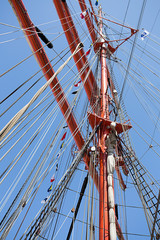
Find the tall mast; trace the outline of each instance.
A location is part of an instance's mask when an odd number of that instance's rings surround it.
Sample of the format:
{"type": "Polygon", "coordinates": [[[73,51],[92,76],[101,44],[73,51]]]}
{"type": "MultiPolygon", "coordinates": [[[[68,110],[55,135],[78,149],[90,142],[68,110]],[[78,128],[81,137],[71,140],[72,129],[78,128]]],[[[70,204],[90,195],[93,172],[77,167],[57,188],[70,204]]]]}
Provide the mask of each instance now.
{"type": "Polygon", "coordinates": [[[131,128],[131,125],[129,125],[112,121],[109,116],[109,98],[108,89],[110,88],[112,95],[114,99],[114,86],[110,77],[109,71],[106,62],[106,55],[110,53],[111,45],[107,45],[103,33],[102,10],[101,5],[99,8],[99,31],[100,39],[98,39],[96,49],[100,49],[101,78],[101,92],[100,99],[101,97],[100,113],[99,115],[92,113],[88,114],[89,121],[92,128],[96,126],[101,123],[98,136],[98,140],[100,155],[100,159],[99,166],[100,164],[99,183],[99,240],[116,240],[116,233],[120,238],[124,240],[121,229],[117,221],[115,214],[114,192],[113,179],[113,175],[115,168],[115,158],[114,158],[117,136],[117,135],[131,128]],[[109,85],[108,79],[110,79],[110,83],[109,85]]]}
{"type": "MultiPolygon", "coordinates": [[[[108,222],[109,224],[108,209],[108,202],[107,198],[108,194],[107,187],[107,179],[106,162],[107,156],[105,150],[104,152],[105,146],[105,135],[108,134],[105,130],[104,126],[103,125],[100,129],[99,136],[99,143],[101,147],[100,150],[100,170],[99,191],[99,240],[109,240],[109,227],[108,222]]],[[[106,56],[106,47],[104,43],[101,46],[100,54],[101,72],[101,110],[100,115],[102,118],[106,118],[109,119],[108,108],[108,104],[107,87],[108,83],[107,82],[107,75],[106,60],[104,56],[106,56]]],[[[102,9],[100,5],[99,10],[99,31],[102,36],[103,34],[103,24],[101,16],[102,14],[102,9]]],[[[104,42],[104,41],[101,36],[100,41],[100,42],[104,42]]]]}
{"type": "MultiPolygon", "coordinates": [[[[115,222],[114,203],[114,198],[113,177],[113,173],[115,168],[114,149],[116,141],[112,144],[111,143],[111,138],[116,138],[114,135],[116,132],[113,124],[113,132],[108,130],[103,123],[100,129],[100,136],[99,140],[100,146],[100,182],[99,180],[100,188],[100,201],[99,205],[100,209],[99,214],[100,227],[99,236],[99,240],[116,240],[116,226],[115,222]],[[106,144],[106,139],[109,139],[110,143],[106,144]],[[108,146],[106,150],[106,145],[108,146]]],[[[106,60],[105,56],[107,55],[107,50],[106,45],[104,42],[103,33],[102,10],[101,5],[99,8],[99,31],[101,36],[100,40],[101,44],[100,56],[101,68],[101,111],[100,115],[103,120],[109,120],[109,103],[108,99],[109,99],[107,91],[108,87],[108,81],[106,60]]]]}

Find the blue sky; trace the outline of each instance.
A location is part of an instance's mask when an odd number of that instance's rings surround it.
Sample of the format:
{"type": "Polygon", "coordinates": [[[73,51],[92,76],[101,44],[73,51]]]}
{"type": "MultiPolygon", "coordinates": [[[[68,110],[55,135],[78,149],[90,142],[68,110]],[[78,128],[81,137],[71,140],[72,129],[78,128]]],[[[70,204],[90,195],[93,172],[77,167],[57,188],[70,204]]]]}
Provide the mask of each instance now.
{"type": "MultiPolygon", "coordinates": [[[[149,96],[144,94],[143,89],[144,84],[143,79],[141,84],[134,81],[130,78],[126,84],[123,95],[126,108],[133,127],[131,131],[132,141],[135,147],[136,154],[141,160],[145,167],[154,175],[156,180],[159,180],[159,156],[153,151],[156,150],[158,154],[159,147],[150,140],[144,133],[132,120],[132,119],[142,127],[142,129],[155,138],[156,141],[159,142],[159,124],[155,127],[154,123],[160,122],[151,113],[147,115],[147,111],[151,105],[153,113],[159,114],[159,106],[157,102],[152,108],[152,103],[149,96]],[[153,150],[149,149],[143,138],[153,145],[153,150]],[[143,104],[143,100],[148,96],[147,101],[143,104]],[[140,134],[138,135],[135,130],[140,134]]],[[[19,28],[18,22],[8,1],[1,0],[1,7],[0,22],[5,24],[12,25],[12,27],[8,27],[1,24],[0,29],[1,64],[0,75],[30,55],[31,51],[22,32],[12,32],[19,28]]],[[[148,0],[145,8],[140,30],[144,28],[151,32],[150,36],[154,41],[149,40],[141,41],[139,32],[137,42],[139,49],[145,52],[148,51],[153,53],[156,57],[157,62],[153,61],[143,53],[136,47],[134,53],[135,59],[132,59],[131,67],[136,70],[140,68],[140,75],[144,75],[154,85],[159,89],[159,79],[153,74],[149,72],[137,62],[138,58],[144,59],[157,75],[159,74],[159,46],[156,42],[159,42],[159,22],[160,18],[159,14],[160,6],[160,2],[157,0],[152,1],[148,0]]],[[[40,29],[44,31],[49,39],[53,39],[62,31],[53,2],[48,0],[44,1],[39,0],[29,1],[24,0],[24,3],[30,17],[35,25],[39,26],[40,29]]],[[[33,56],[26,61],[5,75],[0,79],[1,83],[0,100],[1,101],[22,83],[40,69],[33,56]]],[[[99,0],[106,17],[118,21],[123,22],[128,2],[127,0],[112,1],[104,0],[99,0]]],[[[134,208],[127,207],[127,211],[128,233],[148,234],[147,227],[142,209],[138,209],[136,213],[134,208]]],[[[143,0],[131,0],[127,13],[125,23],[136,29],[143,0]]],[[[37,89],[45,83],[44,77],[30,92],[9,111],[9,114],[5,114],[1,121],[1,129],[11,117],[20,109],[24,106],[24,102],[27,102],[37,89]]],[[[135,191],[130,178],[127,179],[126,201],[126,205],[131,206],[142,206],[135,191]]],[[[117,52],[117,58],[122,62],[127,63],[129,58],[129,54],[131,50],[131,44],[125,43],[117,52]],[[125,49],[128,52],[126,57],[124,53],[125,49]]],[[[41,208],[40,199],[46,195],[45,190],[48,186],[49,176],[44,182],[41,190],[36,200],[35,207],[41,208]]],[[[54,47],[58,53],[68,45],[64,37],[53,42],[54,47]]],[[[123,73],[115,63],[114,68],[116,79],[121,90],[124,77],[123,73]]],[[[77,5],[77,1],[70,1],[68,3],[74,5],[74,9],[71,7],[72,14],[79,16],[80,9],[77,5]]],[[[1,112],[11,104],[18,96],[18,94],[13,97],[3,104],[1,112]]],[[[6,190],[13,180],[12,177],[3,184],[2,196],[6,190]]],[[[50,59],[54,58],[56,53],[49,49],[45,50],[50,59]]],[[[87,52],[90,42],[86,36],[84,46],[87,52]]],[[[69,210],[74,204],[71,200],[65,209],[67,214],[69,210]]],[[[15,227],[7,239],[12,239],[17,227],[15,227]]],[[[12,159],[12,154],[16,155],[16,150],[9,154],[6,161],[12,159]]],[[[70,187],[76,189],[77,180],[75,179],[70,187]]],[[[115,192],[117,202],[121,192],[115,192]]],[[[111,26],[118,31],[121,29],[111,23],[111,26]]],[[[61,113],[58,111],[58,121],[61,121],[61,113]]],[[[65,230],[61,237],[56,239],[65,239],[65,230]]],[[[128,238],[130,240],[135,239],[135,236],[129,235],[128,238]]],[[[40,72],[32,82],[32,83],[41,76],[40,72]]],[[[82,100],[81,106],[83,109],[86,105],[82,100]]],[[[77,111],[79,121],[82,113],[77,111]]],[[[75,193],[70,193],[70,197],[74,199],[75,193]]],[[[69,96],[68,99],[70,103],[74,96],[69,96]]],[[[24,225],[24,230],[29,221],[29,217],[27,221],[24,225]]],[[[79,26],[78,28],[79,34],[83,33],[79,26]]],[[[62,160],[62,174],[64,170],[63,167],[64,162],[62,160]]],[[[136,239],[144,239],[143,237],[137,236],[136,239]]],[[[54,69],[56,70],[60,64],[59,62],[54,69]]],[[[26,90],[23,88],[19,94],[26,90]]],[[[84,169],[82,162],[80,167],[84,169]]],[[[78,173],[78,179],[82,176],[78,173]]],[[[56,130],[53,125],[52,131],[56,130]]],[[[70,66],[73,65],[73,61],[71,61],[70,66]]],[[[86,94],[83,92],[84,100],[86,94]]],[[[30,87],[29,82],[26,87],[30,87]]],[[[21,222],[21,217],[17,223],[21,222]]],[[[67,225],[63,228],[67,230],[67,225]]],[[[68,152],[66,158],[70,155],[68,152]]],[[[60,74],[60,78],[64,74],[60,74]]],[[[63,83],[65,85],[66,78],[63,83]]],[[[38,159],[39,153],[36,156],[38,159]]],[[[30,170],[28,169],[27,175],[30,170]]],[[[58,142],[56,147],[58,148],[58,142]]],[[[20,144],[18,147],[22,147],[20,144]]]]}

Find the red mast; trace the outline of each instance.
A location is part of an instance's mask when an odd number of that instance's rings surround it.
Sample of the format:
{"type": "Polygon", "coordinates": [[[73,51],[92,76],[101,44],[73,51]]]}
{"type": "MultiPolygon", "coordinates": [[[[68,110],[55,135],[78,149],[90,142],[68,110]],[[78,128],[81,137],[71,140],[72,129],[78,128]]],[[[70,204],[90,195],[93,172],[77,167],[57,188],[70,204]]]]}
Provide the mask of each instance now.
{"type": "MultiPolygon", "coordinates": [[[[100,199],[99,206],[99,228],[100,226],[99,235],[99,240],[109,240],[109,227],[108,222],[109,224],[108,209],[108,202],[107,179],[106,160],[107,158],[105,150],[105,141],[106,133],[108,136],[108,133],[103,125],[100,129],[99,137],[100,151],[100,173],[99,190],[100,188],[99,195],[100,199]]],[[[106,47],[104,43],[103,45],[102,43],[100,52],[101,72],[101,112],[100,114],[102,118],[106,118],[109,119],[108,102],[107,88],[108,86],[107,79],[107,75],[106,58],[105,60],[106,52],[106,47]]],[[[102,29],[103,25],[101,16],[102,12],[101,6],[99,9],[99,31],[101,35],[103,34],[103,30],[102,29]]],[[[100,42],[103,42],[103,39],[101,37],[100,42]]]]}
{"type": "MultiPolygon", "coordinates": [[[[101,76],[101,108],[100,115],[92,114],[88,115],[89,121],[92,127],[93,128],[101,122],[98,139],[100,155],[100,159],[99,166],[100,164],[99,187],[99,240],[116,240],[116,236],[117,234],[120,240],[124,239],[122,233],[121,229],[116,218],[115,213],[114,195],[113,174],[115,169],[115,165],[114,152],[115,151],[117,134],[122,133],[122,132],[131,128],[131,126],[111,121],[109,115],[109,101],[108,88],[110,88],[113,99],[115,99],[114,92],[114,85],[110,76],[108,68],[106,64],[106,60],[105,56],[110,52],[111,45],[106,46],[106,42],[103,35],[102,9],[100,5],[99,10],[99,32],[100,38],[98,39],[96,49],[100,49],[101,76]],[[108,83],[108,79],[110,79],[110,84],[108,83]]],[[[115,102],[117,106],[117,102],[115,101],[115,102]]]]}

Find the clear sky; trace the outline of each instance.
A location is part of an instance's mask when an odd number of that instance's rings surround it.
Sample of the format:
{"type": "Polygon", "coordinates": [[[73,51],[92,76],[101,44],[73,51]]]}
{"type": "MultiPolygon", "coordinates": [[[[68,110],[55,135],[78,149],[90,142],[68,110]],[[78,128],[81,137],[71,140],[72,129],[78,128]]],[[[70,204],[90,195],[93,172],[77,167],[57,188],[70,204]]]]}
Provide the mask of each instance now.
{"type": "MultiPolygon", "coordinates": [[[[144,165],[154,176],[156,180],[160,180],[159,173],[159,147],[157,143],[159,143],[159,92],[160,86],[159,82],[160,38],[159,39],[160,4],[160,0],[148,0],[143,13],[136,44],[130,68],[135,71],[130,71],[123,93],[123,98],[128,114],[128,118],[131,122],[133,126],[131,133],[132,142],[136,153],[138,157],[144,165]],[[149,38],[142,41],[139,36],[143,28],[150,32],[149,38]],[[148,85],[147,81],[152,83],[148,85]],[[137,71],[139,75],[135,75],[137,71]],[[140,127],[135,124],[138,123],[140,127]],[[150,145],[154,146],[149,148],[150,145]]],[[[1,51],[0,74],[5,72],[31,54],[31,51],[24,36],[22,31],[19,31],[19,24],[8,1],[1,0],[0,19],[0,45],[1,51]]],[[[62,31],[54,5],[51,0],[32,0],[34,1],[23,0],[24,4],[33,23],[39,27],[46,35],[50,40],[56,38],[62,31]]],[[[142,0],[111,0],[99,0],[99,4],[101,4],[104,16],[106,18],[123,23],[136,29],[137,27],[143,2],[142,0]]],[[[127,213],[128,233],[147,235],[149,234],[141,204],[130,178],[124,178],[127,182],[127,186],[124,205],[141,207],[139,209],[130,207],[126,208],[127,213]]],[[[11,71],[1,77],[0,102],[22,83],[24,82],[39,70],[39,66],[33,56],[11,71]]],[[[129,42],[123,44],[117,52],[116,56],[119,60],[119,64],[112,62],[114,73],[120,89],[121,90],[125,76],[124,68],[128,67],[127,66],[132,46],[129,42]]],[[[0,124],[1,128],[13,117],[16,112],[23,107],[25,102],[28,102],[31,97],[45,82],[44,77],[28,95],[27,95],[12,108],[10,109],[8,114],[4,114],[0,124]]],[[[83,30],[87,32],[84,21],[79,18],[81,11],[76,0],[69,0],[70,12],[78,18],[76,25],[80,35],[83,35],[83,30]],[[84,26],[84,28],[78,25],[79,19],[84,26]]],[[[46,196],[45,189],[48,189],[48,182],[52,173],[44,182],[35,202],[35,209],[41,207],[40,201],[46,196]]],[[[54,49],[58,52],[62,51],[67,45],[66,38],[62,37],[57,40],[53,41],[54,49]]],[[[10,178],[4,184],[1,189],[1,195],[4,196],[8,188],[22,165],[22,162],[10,178]]],[[[111,23],[105,21],[108,27],[108,34],[111,34],[111,38],[118,37],[112,30],[121,32],[121,28],[111,23]]],[[[1,105],[1,113],[21,94],[25,91],[25,87],[20,93],[10,98],[1,105]]],[[[75,190],[80,189],[80,183],[77,189],[77,183],[82,176],[81,173],[77,173],[71,187],[75,190]]],[[[88,35],[83,38],[85,51],[87,51],[91,43],[88,35]]],[[[116,180],[115,185],[115,189],[120,192],[115,192],[115,197],[116,201],[125,194],[118,189],[116,180]]],[[[65,231],[70,222],[67,222],[60,234],[56,239],[65,239],[65,231]]],[[[17,149],[9,153],[5,161],[11,161],[17,153],[17,149]]],[[[65,157],[68,159],[70,155],[67,151],[63,156],[63,160],[61,164],[62,169],[60,173],[63,174],[65,162],[65,157]]],[[[45,49],[50,60],[57,56],[53,50],[45,49]]],[[[128,235],[128,240],[139,239],[150,239],[143,236],[128,235]]],[[[73,201],[68,201],[65,209],[67,214],[74,204],[73,201]]],[[[52,133],[62,118],[60,112],[57,112],[58,123],[51,128],[52,133]]],[[[67,86],[70,75],[62,81],[62,86],[67,86]]],[[[7,239],[11,239],[17,230],[16,226],[7,239]]],[[[59,146],[57,142],[53,155],[58,153],[59,146]]],[[[81,106],[78,102],[80,108],[85,108],[85,101],[81,100],[81,106]]],[[[81,118],[81,112],[77,110],[77,118],[79,122],[81,118]]],[[[32,168],[32,164],[23,177],[23,181],[32,168]]],[[[14,194],[13,194],[3,210],[12,202],[14,194]]],[[[32,82],[32,84],[41,76],[40,72],[32,82]]],[[[70,198],[75,200],[75,194],[70,192],[70,198]]],[[[69,95],[68,98],[69,102],[73,101],[73,96],[69,95]]],[[[30,220],[29,217],[24,225],[24,230],[30,220]]],[[[129,34],[128,30],[123,29],[123,34],[129,34]]],[[[30,151],[27,156],[23,158],[24,163],[29,155],[30,151]]],[[[56,71],[62,62],[55,66],[56,71]]],[[[5,169],[6,164],[2,163],[2,169],[5,169]]],[[[22,148],[25,140],[22,145],[18,144],[18,148],[22,148]]],[[[38,152],[34,159],[38,158],[39,154],[38,152]]],[[[26,88],[31,87],[28,82],[26,88]]],[[[22,218],[16,222],[20,224],[22,218]]],[[[61,135],[65,132],[62,128],[61,135]]],[[[6,150],[1,150],[3,155],[6,150]]],[[[84,169],[82,162],[80,167],[84,169]]],[[[74,65],[72,60],[70,66],[74,65]]],[[[84,92],[83,93],[84,99],[86,100],[84,92]]],[[[64,72],[59,77],[63,77],[64,72]]],[[[61,139],[59,135],[59,145],[61,139]]],[[[42,149],[46,145],[42,145],[42,149]]],[[[59,175],[56,179],[60,179],[59,175]]],[[[74,239],[81,239],[77,237],[74,239]]],[[[47,139],[52,135],[50,134],[47,139]]]]}

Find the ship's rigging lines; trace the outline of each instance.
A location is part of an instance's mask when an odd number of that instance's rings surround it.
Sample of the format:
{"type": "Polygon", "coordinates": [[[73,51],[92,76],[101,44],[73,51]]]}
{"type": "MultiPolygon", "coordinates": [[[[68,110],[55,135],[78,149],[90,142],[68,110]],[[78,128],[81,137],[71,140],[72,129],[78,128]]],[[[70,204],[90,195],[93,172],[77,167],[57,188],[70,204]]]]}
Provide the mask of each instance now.
{"type": "MultiPolygon", "coordinates": [[[[24,121],[27,116],[29,116],[29,113],[27,113],[27,115],[23,117],[21,121],[16,128],[24,121]]],[[[31,110],[31,112],[35,109],[36,109],[37,106],[39,106],[43,99],[34,107],[35,108],[31,110]]],[[[4,140],[4,144],[3,143],[2,147],[4,146],[5,143],[6,145],[6,141],[8,137],[5,139],[4,140]]],[[[1,161],[6,155],[6,153],[7,155],[9,151],[8,149],[7,154],[6,152],[4,156],[2,156],[1,161]]],[[[93,65],[96,58],[97,57],[94,57],[93,62],[91,66],[92,69],[92,65],[93,65]]],[[[11,136],[10,135],[13,137],[8,140],[8,141],[10,140],[14,137],[16,133],[12,136],[11,134],[7,136],[11,136]]],[[[71,105],[72,109],[73,108],[75,103],[73,102],[71,105]]],[[[74,78],[73,80],[72,78],[72,82],[71,82],[68,84],[72,86],[71,83],[73,83],[74,78]]],[[[23,129],[25,127],[23,126],[17,133],[23,129]]],[[[68,95],[69,94],[72,88],[72,87],[69,89],[68,95]]],[[[48,93],[47,94],[44,98],[45,99],[47,97],[48,93]]],[[[79,90],[83,89],[82,88],[82,86],[81,86],[79,90]]],[[[70,114],[68,113],[66,113],[66,116],[67,118],[67,114],[70,114]]],[[[37,114],[34,116],[34,119],[37,115],[37,114]]],[[[14,145],[15,146],[17,142],[15,142],[14,145]]],[[[57,109],[57,105],[55,109],[56,110],[57,109]]],[[[53,111],[54,109],[52,109],[53,114],[54,113],[53,111]]],[[[14,134],[14,131],[10,132],[12,133],[13,132],[14,134]]],[[[36,122],[38,119],[35,120],[35,121],[36,122]]],[[[43,109],[39,111],[41,111],[44,109],[42,108],[43,109]]],[[[40,114],[39,119],[41,116],[40,114]]],[[[33,122],[32,126],[34,124],[33,122]]],[[[29,130],[28,128],[27,132],[29,130]]],[[[87,80],[87,75],[86,78],[87,80]]],[[[78,92],[77,95],[78,97],[78,92]]],[[[18,141],[20,140],[19,138],[18,141]]],[[[29,121],[31,121],[30,119],[29,121]]],[[[85,71],[85,68],[84,69],[85,71]]],[[[79,75],[78,76],[79,78],[79,75]]],[[[67,97],[67,94],[66,95],[67,97]]],[[[63,99],[62,100],[63,102],[63,99]]],[[[23,135],[22,136],[23,138],[23,135]]]]}
{"type": "MultiPolygon", "coordinates": [[[[156,211],[157,203],[158,205],[159,184],[155,182],[152,178],[153,177],[148,176],[147,170],[145,169],[144,168],[138,160],[131,146],[128,133],[126,131],[124,134],[124,140],[122,149],[122,157],[123,157],[126,164],[133,180],[137,188],[139,195],[142,200],[142,203],[145,208],[146,214],[146,218],[148,219],[148,223],[150,228],[150,233],[152,232],[152,228],[154,221],[154,220],[157,226],[155,230],[158,235],[159,231],[160,211],[159,209],[156,213],[156,211]],[[151,181],[153,181],[155,189],[153,189],[153,185],[151,188],[151,181]],[[154,218],[155,217],[155,213],[157,214],[156,219],[157,217],[156,221],[154,218]]],[[[118,109],[120,119],[123,123],[124,119],[124,114],[122,108],[118,109]]],[[[123,139],[122,135],[120,139],[123,139]]],[[[118,90],[118,86],[116,89],[118,90]]]]}
{"type": "MultiPolygon", "coordinates": [[[[47,218],[49,213],[51,214],[51,213],[58,202],[58,201],[67,185],[72,177],[72,176],[78,165],[84,155],[86,151],[86,149],[96,132],[98,128],[97,128],[95,129],[94,129],[90,136],[88,140],[85,144],[82,149],[78,154],[72,163],[72,164],[65,174],[62,178],[54,192],[48,202],[42,210],[39,217],[38,218],[35,223],[36,224],[33,224],[30,230],[26,235],[25,239],[29,239],[36,235],[38,231],[36,231],[41,229],[39,228],[43,228],[43,225],[47,218]]],[[[14,222],[12,218],[7,222],[8,227],[5,228],[7,229],[3,232],[2,237],[3,238],[5,238],[7,235],[9,230],[14,222]]],[[[22,202],[20,206],[21,206],[21,209],[24,202],[22,202]]],[[[17,218],[16,216],[15,220],[17,218]]]]}
{"type": "MultiPolygon", "coordinates": [[[[136,157],[134,152],[130,145],[129,147],[125,145],[124,145],[122,149],[122,155],[129,170],[134,183],[137,188],[138,193],[141,199],[142,199],[142,203],[144,207],[146,212],[146,216],[148,219],[148,221],[150,229],[150,233],[151,233],[153,224],[154,222],[158,200],[158,196],[159,184],[154,181],[155,182],[152,182],[155,188],[151,187],[151,183],[152,179],[148,174],[147,172],[141,164],[136,157]]],[[[159,231],[160,214],[160,210],[158,210],[155,222],[157,226],[155,230],[157,234],[159,231]]]]}
{"type": "MultiPolygon", "coordinates": [[[[0,77],[4,76],[6,74],[21,64],[27,60],[31,57],[35,55],[33,54],[36,54],[37,51],[39,51],[47,46],[47,44],[46,44],[40,48],[36,51],[31,54],[27,57],[22,60],[14,66],[13,66],[9,69],[0,75],[0,77]]],[[[28,36],[33,36],[37,33],[29,28],[33,28],[34,27],[30,27],[28,28],[22,28],[21,31],[32,32],[32,34],[31,35],[29,34],[28,36]]],[[[60,32],[62,33],[58,33],[58,36],[57,36],[53,39],[49,41],[52,43],[55,41],[64,34],[65,34],[65,31],[60,32]]],[[[82,39],[85,37],[83,36],[87,34],[85,33],[86,34],[82,33],[81,38],[82,39]]],[[[68,46],[67,46],[66,49],[70,47],[68,46]]],[[[51,63],[54,59],[50,61],[51,63]]],[[[44,68],[40,68],[42,69],[38,71],[40,71],[44,68]]],[[[69,28],[72,29],[72,27],[69,28]]],[[[63,49],[62,53],[64,51],[63,49]]],[[[57,21],[59,21],[58,19],[57,21]]],[[[68,31],[67,29],[66,31],[68,31]]],[[[45,67],[44,65],[43,67],[45,67]]],[[[63,24],[62,25],[63,27],[63,24]]],[[[85,40],[84,41],[85,43],[85,40]]],[[[72,46],[72,43],[71,44],[72,46]]]]}
{"type": "Polygon", "coordinates": [[[50,79],[50,80],[47,81],[45,85],[40,88],[42,89],[39,89],[39,90],[33,97],[28,104],[23,107],[14,117],[5,127],[0,133],[0,134],[2,138],[1,141],[6,135],[18,121],[21,117],[34,102],[46,89],[54,79],[63,69],[74,55],[78,53],[78,52],[81,48],[83,45],[81,44],[82,46],[77,46],[77,48],[74,52],[67,60],[55,73],[50,79]]]}
{"type": "Polygon", "coordinates": [[[87,76],[86,75],[86,77],[87,77],[87,76]]]}
{"type": "Polygon", "coordinates": [[[28,238],[30,239],[31,237],[36,235],[35,233],[37,230],[37,226],[41,228],[40,224],[41,226],[41,223],[43,228],[43,223],[41,222],[46,220],[46,215],[48,218],[48,212],[49,210],[51,214],[52,209],[56,206],[61,195],[64,190],[69,182],[80,161],[84,154],[88,145],[94,136],[98,128],[94,129],[89,138],[82,149],[78,154],[72,163],[72,164],[65,174],[62,178],[59,184],[58,189],[55,189],[55,194],[53,194],[51,198],[48,202],[44,209],[45,210],[42,210],[37,222],[37,218],[34,224],[30,227],[30,229],[26,235],[25,239],[27,240],[28,238]],[[47,212],[45,209],[48,208],[47,212]]]}
{"type": "MultiPolygon", "coordinates": [[[[136,185],[137,190],[142,200],[143,205],[146,211],[146,218],[148,219],[148,223],[150,230],[150,234],[153,230],[152,227],[155,222],[155,233],[158,234],[159,229],[160,213],[159,209],[155,210],[157,205],[159,185],[150,175],[148,179],[148,174],[146,170],[143,165],[139,162],[131,146],[129,138],[128,133],[124,133],[121,137],[123,139],[121,143],[122,143],[121,154],[124,158],[125,163],[129,170],[134,183],[134,185],[136,185]],[[155,219],[155,211],[157,215],[155,219]],[[150,182],[155,182],[151,185],[150,182]],[[157,189],[154,188],[157,186],[157,189]],[[147,191],[145,190],[148,189],[147,191]]],[[[123,101],[121,102],[121,106],[116,106],[116,103],[113,101],[110,113],[110,117],[111,116],[113,115],[113,119],[116,118],[116,122],[119,119],[120,122],[123,123],[128,119],[128,115],[124,117],[125,113],[124,115],[125,110],[122,110],[123,106],[123,101]]],[[[49,90],[48,95],[37,104],[37,108],[41,103],[43,107],[37,114],[35,110],[35,114],[33,118],[37,118],[34,123],[39,120],[42,116],[51,106],[55,104],[53,100],[50,100],[44,107],[43,103],[46,101],[47,103],[47,98],[49,99],[51,95],[49,90]]],[[[32,229],[28,235],[27,236],[29,239],[31,235],[37,234],[37,238],[44,226],[44,230],[43,232],[45,237],[45,232],[50,222],[49,220],[48,223],[40,228],[39,230],[39,224],[37,229],[35,229],[36,224],[31,227],[32,229]]],[[[78,79],[76,75],[74,80],[71,76],[71,78],[67,80],[71,82],[66,87],[66,91],[70,85],[70,89],[66,92],[66,97],[67,95],[68,97],[71,92],[72,86],[75,79],[79,80],[78,79]]],[[[80,99],[81,91],[80,92],[81,88],[77,91],[77,95],[72,103],[71,107],[72,111],[74,107],[74,112],[78,112],[75,105],[77,97],[80,99]]],[[[27,127],[27,124],[33,120],[29,118],[29,114],[35,109],[36,111],[36,105],[30,112],[26,114],[26,119],[25,118],[25,116],[22,118],[20,124],[24,120],[27,127]]],[[[77,125],[80,129],[84,127],[87,118],[86,117],[77,125]]],[[[17,135],[8,135],[8,140],[6,137],[6,143],[5,141],[3,147],[11,141],[12,141],[12,137],[14,137],[17,135]]],[[[134,69],[130,68],[129,74],[134,80],[134,77],[137,81],[141,82],[145,79],[142,77],[143,80],[138,80],[137,77],[132,75],[131,71],[135,71],[134,69]]],[[[26,144],[23,149],[25,154],[25,147],[28,148],[34,139],[34,135],[26,144]]],[[[35,195],[34,194],[37,188],[32,192],[30,192],[30,195],[26,203],[28,203],[31,198],[33,200],[35,195]]],[[[12,214],[10,219],[9,217],[8,225],[9,229],[14,222],[14,218],[12,223],[12,214]]],[[[157,86],[148,81],[148,85],[152,85],[155,91],[159,91],[157,86]]],[[[145,92],[148,91],[148,95],[150,90],[147,85],[145,86],[141,85],[145,92]]],[[[4,220],[6,221],[12,207],[12,203],[8,209],[8,212],[4,220]]],[[[93,109],[97,107],[98,105],[98,98],[96,103],[95,101],[93,105],[92,104],[93,109]]],[[[7,167],[4,174],[7,172],[10,167],[13,162],[11,162],[7,167]]],[[[20,130],[17,129],[15,134],[19,134],[20,133],[18,132],[23,130],[23,124],[20,130]]],[[[158,118],[156,114],[155,117],[156,118],[155,125],[155,129],[158,123],[158,118]]],[[[45,170],[44,173],[40,175],[37,181],[37,182],[44,176],[45,170]]],[[[91,227],[92,230],[93,230],[92,216],[90,221],[91,227]]],[[[57,111],[53,116],[55,118],[59,116],[57,111]]],[[[3,235],[7,234],[8,229],[6,227],[3,235]]],[[[96,59],[96,55],[95,57],[91,62],[90,60],[90,64],[94,64],[94,60],[96,59]]],[[[90,236],[94,235],[94,231],[90,230],[90,236]]],[[[62,128],[62,125],[59,130],[58,132],[58,136],[61,132],[62,128]]],[[[51,139],[53,139],[53,136],[57,136],[55,131],[51,139]]],[[[72,14],[72,18],[74,16],[78,16],[78,14],[72,14]]],[[[70,213],[68,213],[64,222],[65,222],[70,213]]],[[[51,169],[47,171],[50,171],[55,166],[53,165],[52,165],[51,169]]],[[[85,71],[87,65],[86,65],[82,71],[85,71]]],[[[87,217],[87,223],[86,221],[87,227],[89,221],[87,217]]],[[[156,75],[155,71],[151,71],[152,73],[156,75]]],[[[114,81],[114,77],[112,77],[112,79],[115,85],[116,85],[114,81]]],[[[31,129],[29,127],[25,134],[31,129]]],[[[55,108],[55,111],[58,107],[58,104],[55,108]]],[[[46,149],[49,145],[49,141],[47,146],[46,144],[46,149]]],[[[17,141],[17,143],[13,143],[13,146],[18,143],[17,141]]],[[[64,98],[63,97],[62,100],[62,104],[64,100],[64,98]]],[[[53,143],[51,143],[50,147],[52,147],[53,143]]],[[[63,82],[61,86],[65,85],[63,82]]],[[[155,98],[156,101],[160,101],[159,100],[155,98]]],[[[123,62],[124,61],[121,61],[121,66],[123,62]]],[[[48,206],[49,202],[45,205],[48,206]]],[[[91,198],[93,201],[93,195],[91,198]]],[[[0,103],[5,102],[4,100],[0,103]]],[[[95,43],[94,41],[93,45],[93,47],[95,43]]],[[[119,64],[117,60],[117,65],[119,64]]],[[[110,69],[112,73],[112,69],[110,68],[110,69]]],[[[35,138],[36,136],[36,131],[35,133],[35,138]]],[[[145,67],[147,66],[144,63],[145,67]]],[[[123,65],[124,69],[126,68],[123,65]]],[[[119,33],[120,37],[121,33],[119,33]]],[[[83,85],[81,85],[82,89],[83,85]]],[[[98,94],[99,98],[100,94],[98,94]]],[[[51,118],[52,116],[53,115],[50,115],[51,118]]],[[[67,148],[67,144],[66,142],[66,146],[67,148]]],[[[17,154],[17,158],[19,157],[17,154]]],[[[54,164],[56,164],[55,160],[54,164]]],[[[85,80],[84,83],[82,84],[85,84],[85,80]]],[[[46,152],[48,155],[47,150],[46,152]]],[[[78,25],[81,26],[81,24],[78,25]]],[[[83,36],[86,34],[82,35],[83,36]]],[[[157,76],[158,78],[158,73],[157,76]]],[[[146,81],[147,83],[147,78],[146,81]]],[[[157,97],[158,99],[158,94],[157,97]]],[[[54,114],[54,109],[53,112],[54,114]]],[[[49,116],[48,118],[49,121],[49,116]]],[[[65,147],[64,150],[66,149],[65,147]]],[[[48,151],[49,153],[49,148],[48,151]]],[[[64,190],[65,192],[65,187],[64,190]]],[[[3,200],[5,199],[4,197],[3,200]]],[[[127,234],[127,229],[126,232],[127,234]]],[[[53,164],[53,160],[52,163],[53,164]]]]}

